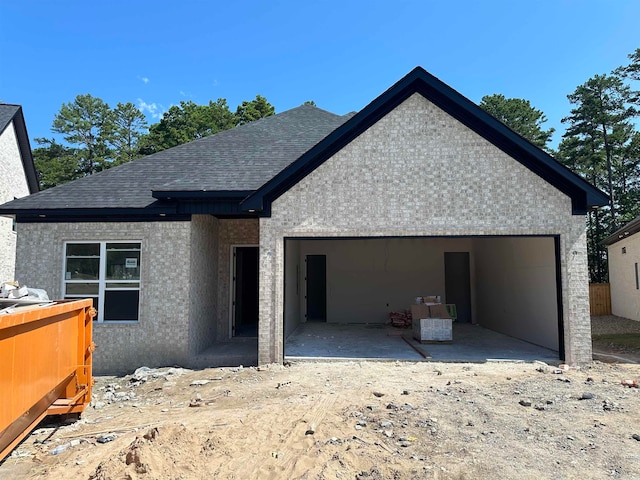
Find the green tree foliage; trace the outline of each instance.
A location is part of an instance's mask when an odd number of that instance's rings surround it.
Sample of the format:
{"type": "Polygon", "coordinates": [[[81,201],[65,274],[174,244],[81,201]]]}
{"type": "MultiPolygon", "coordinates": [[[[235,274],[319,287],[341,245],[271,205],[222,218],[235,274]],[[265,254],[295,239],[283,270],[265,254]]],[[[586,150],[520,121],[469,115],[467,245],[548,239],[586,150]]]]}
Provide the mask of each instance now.
{"type": "Polygon", "coordinates": [[[596,186],[608,193],[610,200],[607,208],[589,212],[587,224],[590,274],[592,281],[604,281],[607,277],[606,253],[599,243],[607,236],[639,213],[637,201],[639,173],[638,168],[638,141],[632,119],[637,114],[632,105],[633,97],[630,87],[624,84],[619,75],[595,75],[567,97],[573,106],[568,117],[561,120],[568,125],[559,148],[559,160],[596,186]]]}
{"type": "Polygon", "coordinates": [[[37,171],[40,188],[42,190],[70,181],[77,178],[78,159],[76,150],[72,148],[56,143],[54,139],[39,138],[34,139],[39,146],[33,150],[34,163],[37,171]]]}
{"type": "Polygon", "coordinates": [[[147,123],[144,114],[131,102],[124,103],[118,103],[113,112],[114,116],[114,134],[111,141],[114,151],[114,163],[119,164],[128,162],[140,156],[140,141],[147,129],[147,123]]]}
{"type": "Polygon", "coordinates": [[[528,100],[513,98],[508,98],[500,94],[486,95],[481,99],[480,106],[486,111],[500,121],[535,145],[545,150],[550,151],[548,145],[555,129],[550,127],[547,131],[542,128],[547,119],[543,112],[533,107],[528,100]]]}
{"type": "Polygon", "coordinates": [[[269,103],[266,98],[260,95],[256,95],[255,99],[250,101],[243,101],[241,105],[238,106],[235,114],[236,118],[236,124],[241,125],[263,118],[276,114],[274,106],[269,103]]]}
{"type": "Polygon", "coordinates": [[[41,181],[41,188],[47,188],[133,160],[142,155],[150,154],[208,136],[275,113],[274,107],[263,97],[258,94],[253,101],[243,101],[235,113],[231,111],[225,98],[220,98],[205,105],[198,105],[191,101],[183,101],[167,110],[159,122],[152,124],[146,132],[148,124],[142,112],[132,103],[120,103],[112,110],[102,99],[88,95],[77,95],[73,102],[63,104],[53,121],[52,131],[62,135],[66,145],[56,143],[55,139],[37,139],[39,146],[34,152],[41,181]]]}
{"type": "Polygon", "coordinates": [[[235,117],[228,107],[226,99],[219,98],[216,102],[211,101],[206,105],[198,105],[191,101],[181,101],[179,105],[172,106],[163,116],[160,122],[151,125],[148,136],[144,139],[142,152],[148,154],[156,152],[214,134],[235,127],[235,117]]]}
{"type": "Polygon", "coordinates": [[[79,178],[134,159],[139,156],[139,143],[146,127],[145,117],[132,103],[120,104],[113,110],[102,99],[88,95],[77,95],[74,101],[64,104],[55,116],[52,127],[52,132],[61,134],[66,144],[57,143],[55,139],[35,139],[40,146],[34,150],[34,158],[40,177],[41,188],[44,189],[79,178]]]}
{"type": "Polygon", "coordinates": [[[191,101],[181,101],[179,105],[175,105],[165,112],[161,121],[150,126],[148,136],[142,140],[141,153],[150,154],[195,140],[274,114],[276,110],[263,96],[257,95],[253,101],[244,101],[238,106],[235,114],[230,111],[226,99],[220,98],[216,102],[211,101],[206,105],[198,105],[191,101]]]}
{"type": "Polygon", "coordinates": [[[114,114],[107,104],[100,99],[87,94],[88,95],[78,95],[73,102],[63,104],[60,110],[55,116],[52,127],[52,131],[63,135],[64,140],[71,145],[77,146],[78,164],[78,174],[89,175],[104,169],[110,155],[109,144],[113,138],[114,132],[114,114]]]}
{"type": "Polygon", "coordinates": [[[614,75],[615,74],[623,78],[628,78],[632,80],[640,80],[640,48],[637,48],[634,52],[628,55],[630,61],[629,65],[620,67],[614,71],[614,75]]]}

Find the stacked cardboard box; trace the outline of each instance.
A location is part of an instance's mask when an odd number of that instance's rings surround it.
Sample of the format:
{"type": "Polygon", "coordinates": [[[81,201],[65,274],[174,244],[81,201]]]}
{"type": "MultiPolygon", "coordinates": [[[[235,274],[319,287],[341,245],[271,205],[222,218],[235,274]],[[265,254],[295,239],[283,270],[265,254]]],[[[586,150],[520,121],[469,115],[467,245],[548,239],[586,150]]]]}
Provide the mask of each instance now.
{"type": "Polygon", "coordinates": [[[411,306],[413,333],[414,338],[422,343],[448,342],[452,341],[452,320],[444,304],[420,304],[411,306]]]}

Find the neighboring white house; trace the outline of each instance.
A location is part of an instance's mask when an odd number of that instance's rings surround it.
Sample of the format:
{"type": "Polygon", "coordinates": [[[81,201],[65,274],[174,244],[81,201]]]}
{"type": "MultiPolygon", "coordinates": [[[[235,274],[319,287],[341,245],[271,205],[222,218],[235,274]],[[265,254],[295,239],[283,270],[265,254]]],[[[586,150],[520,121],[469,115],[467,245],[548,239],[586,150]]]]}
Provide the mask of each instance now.
{"type": "MultiPolygon", "coordinates": [[[[0,104],[0,204],[38,192],[38,183],[21,106],[17,105],[0,104]]],[[[15,268],[16,236],[15,222],[13,218],[0,216],[0,282],[14,280],[15,268]]]]}
{"type": "Polygon", "coordinates": [[[569,363],[591,362],[591,344],[585,216],[588,209],[607,204],[607,196],[419,66],[355,115],[338,115],[307,105],[157,153],[1,206],[0,214],[16,215],[18,226],[18,272],[24,282],[46,289],[52,298],[92,297],[99,312],[94,325],[96,371],[125,372],[141,365],[208,366],[250,362],[283,362],[288,335],[304,322],[383,324],[391,310],[405,309],[416,295],[435,293],[458,306],[458,319],[548,348],[569,363]],[[241,356],[248,344],[253,348],[248,359],[241,356]],[[217,360],[201,357],[207,352],[217,355],[217,360]]]}
{"type": "Polygon", "coordinates": [[[609,278],[611,297],[612,314],[619,316],[640,321],[640,217],[637,217],[607,238],[603,243],[608,249],[609,278]]]}

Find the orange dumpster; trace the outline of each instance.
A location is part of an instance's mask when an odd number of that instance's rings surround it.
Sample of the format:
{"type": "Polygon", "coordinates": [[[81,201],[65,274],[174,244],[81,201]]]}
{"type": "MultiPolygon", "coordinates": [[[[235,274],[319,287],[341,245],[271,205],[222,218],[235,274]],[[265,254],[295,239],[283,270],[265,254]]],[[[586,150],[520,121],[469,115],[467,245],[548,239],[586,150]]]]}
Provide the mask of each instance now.
{"type": "Polygon", "coordinates": [[[92,354],[94,347],[92,340],[92,319],[95,314],[91,299],[72,301],[59,301],[49,306],[25,306],[16,308],[0,314],[0,461],[5,458],[18,443],[31,432],[46,415],[80,413],[90,401],[92,382],[92,354]]]}

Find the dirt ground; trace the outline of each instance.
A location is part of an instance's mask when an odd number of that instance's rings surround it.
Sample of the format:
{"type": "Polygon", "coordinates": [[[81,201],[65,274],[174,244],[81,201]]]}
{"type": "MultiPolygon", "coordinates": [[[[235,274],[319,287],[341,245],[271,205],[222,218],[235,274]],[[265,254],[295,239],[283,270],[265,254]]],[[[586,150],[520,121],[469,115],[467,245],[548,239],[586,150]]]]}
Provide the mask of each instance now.
{"type": "Polygon", "coordinates": [[[624,335],[628,339],[630,335],[635,335],[635,339],[640,332],[640,322],[612,315],[605,316],[596,316],[592,317],[592,330],[594,358],[605,361],[618,361],[625,359],[640,364],[640,348],[635,340],[636,347],[629,347],[628,345],[612,342],[612,336],[624,335]]]}
{"type": "Polygon", "coordinates": [[[459,479],[498,478],[540,479],[640,478],[640,389],[622,385],[623,380],[640,380],[640,365],[596,362],[589,367],[558,372],[556,366],[534,363],[449,364],[424,362],[326,362],[246,368],[219,368],[193,371],[176,368],[139,371],[136,376],[96,378],[93,403],[76,423],[39,426],[0,467],[0,478],[109,479],[459,479]]]}

